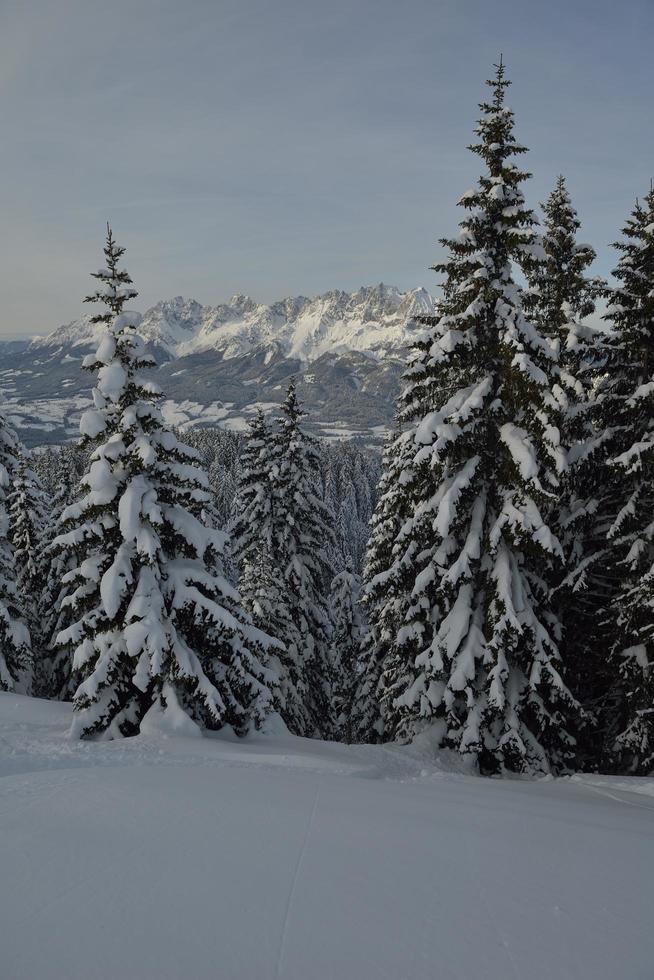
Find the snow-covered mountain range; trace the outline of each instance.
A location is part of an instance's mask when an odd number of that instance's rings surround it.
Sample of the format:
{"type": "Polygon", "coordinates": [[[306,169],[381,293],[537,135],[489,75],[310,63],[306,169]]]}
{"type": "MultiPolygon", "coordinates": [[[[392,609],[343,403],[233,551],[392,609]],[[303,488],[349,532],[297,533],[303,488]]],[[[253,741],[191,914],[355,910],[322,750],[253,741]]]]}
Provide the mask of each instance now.
{"type": "MultiPolygon", "coordinates": [[[[216,306],[203,306],[194,300],[178,297],[157,303],[141,316],[139,330],[156,356],[159,365],[157,379],[167,397],[165,408],[171,420],[180,425],[215,424],[242,430],[257,407],[274,412],[292,375],[296,377],[312,425],[329,438],[362,436],[379,438],[391,423],[406,351],[421,330],[413,318],[433,312],[434,300],[422,287],[406,292],[380,283],[351,293],[334,290],[313,298],[292,297],[267,305],[240,294],[216,306]]],[[[0,406],[10,417],[28,443],[54,442],[77,435],[77,417],[89,398],[91,377],[80,369],[83,355],[96,346],[102,327],[92,324],[88,314],[24,345],[0,345],[0,406]]]]}
{"type": "MultiPolygon", "coordinates": [[[[228,302],[212,307],[179,296],[156,304],[141,316],[139,331],[146,341],[173,359],[205,351],[220,351],[227,360],[258,348],[278,346],[283,355],[309,363],[324,354],[358,351],[379,357],[410,345],[415,329],[413,317],[433,311],[433,298],[422,288],[403,293],[396,288],[380,284],[350,293],[336,290],[311,298],[302,296],[286,298],[269,305],[258,303],[248,296],[235,295],[228,302]]],[[[33,341],[31,349],[62,347],[90,346],[97,342],[101,326],[91,324],[88,315],[33,341]]]]}

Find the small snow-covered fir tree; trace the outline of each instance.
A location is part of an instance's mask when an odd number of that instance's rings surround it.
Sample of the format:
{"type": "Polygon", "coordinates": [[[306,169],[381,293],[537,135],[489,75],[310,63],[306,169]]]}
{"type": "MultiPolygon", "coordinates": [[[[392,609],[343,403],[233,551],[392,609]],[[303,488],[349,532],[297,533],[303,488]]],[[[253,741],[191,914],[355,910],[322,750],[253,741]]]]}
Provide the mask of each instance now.
{"type": "Polygon", "coordinates": [[[376,501],[372,495],[363,455],[359,454],[355,457],[351,481],[356,496],[356,523],[353,529],[353,536],[348,551],[352,558],[354,571],[358,574],[362,573],[363,565],[370,529],[370,522],[376,501]]]}
{"type": "Polygon", "coordinates": [[[272,433],[260,409],[251,422],[242,454],[234,517],[231,528],[234,551],[239,568],[239,590],[245,607],[256,626],[280,642],[274,660],[279,678],[279,685],[276,691],[279,712],[291,731],[303,733],[311,730],[307,691],[301,659],[301,646],[298,642],[282,573],[276,562],[276,514],[274,504],[274,481],[277,471],[276,448],[272,433]]]}
{"type": "MultiPolygon", "coordinates": [[[[582,320],[594,312],[596,300],[606,288],[604,281],[598,278],[589,278],[585,272],[596,258],[595,251],[590,245],[576,242],[581,223],[572,202],[564,176],[560,174],[551,193],[542,206],[544,220],[541,241],[543,252],[528,269],[529,290],[525,295],[525,308],[541,332],[558,342],[563,370],[570,365],[575,365],[575,373],[564,382],[577,389],[577,376],[586,370],[585,359],[579,356],[587,341],[588,330],[582,320]]],[[[596,337],[593,330],[590,338],[592,346],[596,337]]]]}
{"type": "Polygon", "coordinates": [[[434,729],[443,744],[476,756],[484,772],[505,770],[543,772],[567,767],[571,753],[577,706],[563,680],[557,642],[558,626],[548,598],[547,568],[563,559],[561,546],[543,516],[559,484],[552,462],[558,440],[546,397],[555,371],[555,350],[523,313],[521,290],[514,279],[513,262],[525,267],[544,257],[533,230],[534,215],[525,205],[521,185],[528,176],[512,159],[525,151],[513,135],[513,113],[505,103],[505,68],[500,61],[477,130],[479,141],[471,147],[487,167],[477,186],[459,201],[466,212],[457,237],[442,241],[449,256],[435,268],[447,277],[436,325],[413,370],[403,397],[404,414],[415,426],[414,473],[409,514],[394,545],[398,560],[410,565],[410,601],[381,678],[388,737],[411,738],[428,726],[434,729]]]}
{"type": "Polygon", "coordinates": [[[589,398],[600,356],[601,338],[598,331],[583,321],[595,311],[595,301],[605,291],[606,285],[601,279],[588,277],[585,272],[595,259],[595,251],[587,244],[577,243],[576,236],[581,225],[568,193],[564,177],[560,176],[550,196],[543,205],[544,231],[541,240],[543,252],[541,260],[528,263],[529,290],[525,294],[525,307],[529,318],[542,336],[550,339],[556,352],[558,369],[554,372],[552,390],[546,396],[549,417],[556,427],[548,442],[552,455],[551,464],[559,480],[556,503],[550,509],[564,535],[563,528],[569,528],[584,505],[565,481],[574,479],[578,485],[580,470],[579,457],[585,460],[584,450],[595,444],[590,423],[589,398]],[[573,466],[568,467],[568,456],[571,449],[573,466]]]}
{"type": "Polygon", "coordinates": [[[42,603],[46,574],[43,550],[47,520],[45,497],[37,475],[28,464],[27,454],[24,450],[20,456],[8,501],[9,511],[9,538],[12,545],[16,587],[24,617],[30,633],[34,673],[32,689],[39,692],[42,688],[43,645],[45,637],[43,626],[46,615],[42,603]]]}
{"type": "Polygon", "coordinates": [[[99,286],[86,301],[103,303],[107,310],[92,319],[106,327],[96,354],[85,357],[84,366],[97,374],[93,408],[83,414],[80,426],[84,439],[95,446],[79,498],[65,509],[56,546],[71,557],[72,569],[63,577],[67,590],[61,606],[69,610],[71,622],[57,635],[57,645],[68,650],[81,680],[74,697],[73,733],[82,737],[100,734],[111,737],[133,734],[146,724],[196,732],[202,727],[219,728],[228,723],[240,734],[261,723],[271,709],[274,675],[262,661],[271,641],[253,626],[241,608],[239,596],[218,572],[223,536],[211,532],[200,518],[209,501],[207,476],[196,464],[196,453],[178,441],[157,408],[158,389],[138,373],[154,363],[134,329],[136,318],[123,308],[136,294],[127,271],[119,266],[123,252],[108,229],[104,267],[94,274],[99,286]]]}
{"type": "Polygon", "coordinates": [[[63,578],[75,565],[73,550],[55,544],[59,531],[64,510],[76,497],[79,487],[80,474],[78,468],[82,453],[75,447],[63,447],[51,460],[50,484],[53,488],[43,546],[44,583],[41,598],[43,647],[39,680],[41,694],[52,699],[68,701],[72,700],[77,684],[69,651],[56,645],[56,638],[69,622],[72,611],[70,606],[61,606],[67,590],[63,578]]]}
{"type": "Polygon", "coordinates": [[[622,253],[614,274],[621,284],[613,289],[607,318],[613,329],[611,354],[598,401],[603,422],[610,431],[610,461],[620,477],[620,496],[608,535],[617,563],[617,589],[609,608],[608,619],[615,624],[616,635],[611,652],[613,683],[613,723],[607,757],[619,770],[647,774],[654,766],[654,328],[654,188],[641,202],[637,202],[624,228],[623,239],[614,246],[622,253]]]}
{"type": "Polygon", "coordinates": [[[18,439],[4,417],[0,415],[0,691],[17,691],[24,693],[30,690],[32,660],[29,630],[24,620],[21,599],[16,586],[16,570],[15,559],[10,537],[10,498],[12,485],[18,472],[19,448],[18,439]]]}
{"type": "Polygon", "coordinates": [[[28,465],[25,452],[20,455],[18,466],[9,497],[10,529],[10,539],[13,547],[16,576],[16,583],[20,593],[35,597],[41,588],[43,571],[41,554],[46,517],[45,513],[46,507],[43,490],[36,474],[28,465]]]}
{"type": "Polygon", "coordinates": [[[331,587],[330,608],[332,621],[331,648],[330,662],[333,676],[332,707],[335,719],[335,733],[340,740],[348,742],[353,741],[353,704],[359,680],[359,655],[364,628],[358,604],[361,585],[360,578],[353,573],[352,560],[348,558],[342,571],[334,577],[331,587]]]}
{"type": "Polygon", "coordinates": [[[282,679],[282,686],[286,685],[286,722],[297,734],[331,736],[334,724],[331,702],[332,677],[329,661],[329,641],[330,625],[327,603],[332,574],[328,559],[328,550],[333,544],[333,515],[316,492],[318,477],[318,455],[314,441],[302,430],[301,423],[303,413],[297,396],[295,382],[290,383],[277,427],[272,475],[273,491],[274,531],[272,545],[272,563],[280,571],[285,605],[293,627],[284,638],[290,662],[297,665],[301,690],[295,690],[293,677],[282,679]],[[294,728],[292,719],[297,717],[301,727],[294,728]]]}
{"type": "MultiPolygon", "coordinates": [[[[273,437],[263,413],[259,408],[249,427],[242,455],[234,518],[230,528],[234,550],[242,575],[245,568],[256,564],[262,549],[270,553],[273,546],[273,490],[271,472],[274,459],[273,437]]],[[[245,601],[246,594],[242,593],[245,601]]]]}
{"type": "MultiPolygon", "coordinates": [[[[586,275],[596,255],[590,245],[577,243],[580,222],[573,205],[562,175],[544,205],[543,261],[533,263],[528,270],[530,289],[526,296],[527,313],[542,335],[549,337],[557,348],[559,370],[550,393],[546,393],[548,413],[559,439],[552,439],[552,460],[559,482],[558,491],[547,509],[548,520],[564,551],[564,564],[552,566],[550,586],[563,629],[560,645],[571,689],[591,713],[605,674],[606,645],[598,642],[597,623],[606,600],[603,517],[607,478],[602,452],[606,434],[596,430],[594,423],[594,385],[605,356],[602,333],[583,321],[595,311],[596,299],[606,291],[605,281],[586,275]]],[[[597,741],[591,729],[588,734],[592,743],[597,741]]]]}
{"type": "MultiPolygon", "coordinates": [[[[361,638],[359,679],[354,693],[351,724],[352,740],[362,742],[379,741],[384,733],[384,719],[382,715],[380,683],[382,671],[391,667],[391,657],[395,655],[397,633],[403,621],[408,601],[407,575],[410,567],[402,554],[397,552],[396,543],[398,535],[410,512],[413,460],[415,453],[412,428],[404,432],[396,432],[388,441],[384,449],[378,501],[371,520],[371,530],[365,557],[361,600],[367,614],[368,628],[361,638]]],[[[394,719],[389,717],[389,728],[393,727],[394,719]]]]}

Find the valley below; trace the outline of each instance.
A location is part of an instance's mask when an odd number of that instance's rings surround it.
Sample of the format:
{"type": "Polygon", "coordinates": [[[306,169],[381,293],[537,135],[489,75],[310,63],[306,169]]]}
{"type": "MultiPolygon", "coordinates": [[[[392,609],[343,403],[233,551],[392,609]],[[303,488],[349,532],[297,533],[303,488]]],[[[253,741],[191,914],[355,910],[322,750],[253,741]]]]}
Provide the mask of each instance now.
{"type": "MultiPolygon", "coordinates": [[[[179,297],[159,303],[140,318],[139,329],[158,365],[149,375],[162,390],[164,416],[177,427],[214,426],[242,432],[259,407],[267,414],[276,412],[291,378],[295,377],[310,431],[327,439],[358,439],[378,444],[391,427],[408,350],[421,330],[414,317],[431,313],[434,300],[422,288],[406,293],[382,284],[350,294],[336,291],[310,300],[300,296],[267,306],[239,296],[213,309],[179,297]]],[[[99,333],[88,316],[28,342],[0,344],[0,408],[28,446],[56,444],[76,438],[80,414],[91,402],[91,377],[82,367],[83,358],[97,347],[99,333]]]]}

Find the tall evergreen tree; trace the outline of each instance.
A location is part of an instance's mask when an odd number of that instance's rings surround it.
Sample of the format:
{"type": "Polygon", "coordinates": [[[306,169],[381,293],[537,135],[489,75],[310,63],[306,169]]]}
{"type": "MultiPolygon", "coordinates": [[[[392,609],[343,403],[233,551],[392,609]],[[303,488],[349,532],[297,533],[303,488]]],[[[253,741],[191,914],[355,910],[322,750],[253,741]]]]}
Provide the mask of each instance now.
{"type": "Polygon", "coordinates": [[[20,455],[11,491],[8,498],[9,514],[9,536],[13,551],[15,582],[24,618],[30,633],[34,674],[32,688],[35,693],[42,690],[43,647],[45,636],[43,629],[45,614],[42,603],[46,574],[46,569],[43,552],[46,526],[46,506],[43,490],[37,475],[29,466],[25,450],[20,455]]]}
{"type": "Polygon", "coordinates": [[[335,734],[342,741],[351,742],[353,738],[353,723],[356,717],[352,710],[359,679],[359,654],[364,628],[358,604],[361,585],[360,579],[353,572],[352,559],[347,558],[343,569],[334,577],[331,587],[330,607],[332,624],[330,663],[334,680],[332,688],[332,708],[335,719],[335,734]]]}
{"type": "Polygon", "coordinates": [[[477,142],[471,148],[487,166],[476,187],[459,201],[466,212],[457,238],[442,240],[449,255],[434,268],[446,277],[437,323],[403,395],[404,413],[415,425],[414,477],[409,513],[395,546],[411,567],[410,603],[383,672],[382,687],[390,737],[410,738],[429,725],[446,745],[476,756],[483,771],[548,771],[567,767],[573,743],[576,704],[562,679],[555,618],[548,600],[546,569],[562,558],[562,547],[543,516],[559,482],[551,463],[556,441],[546,397],[555,367],[555,350],[523,314],[521,291],[514,279],[513,262],[523,267],[544,257],[533,230],[534,216],[525,206],[521,185],[528,176],[512,158],[527,151],[513,135],[513,113],[505,104],[505,69],[501,62],[490,84],[492,100],[482,103],[477,142]]]}
{"type": "Polygon", "coordinates": [[[234,544],[234,550],[241,570],[248,566],[256,565],[262,548],[270,553],[274,547],[272,466],[274,462],[273,436],[260,408],[250,424],[241,458],[241,464],[236,499],[235,515],[230,528],[234,544]]]}
{"type": "Polygon", "coordinates": [[[32,662],[29,630],[23,618],[20,598],[16,585],[16,570],[13,551],[10,539],[10,525],[9,502],[12,484],[18,469],[19,447],[18,439],[4,417],[0,415],[0,691],[17,690],[22,693],[29,691],[32,662]]]}
{"type": "MultiPolygon", "coordinates": [[[[382,714],[380,682],[383,668],[390,668],[390,659],[395,650],[395,639],[405,616],[409,593],[407,578],[410,573],[410,557],[399,551],[396,543],[400,531],[410,513],[414,454],[413,430],[409,428],[406,432],[396,431],[384,448],[378,500],[371,521],[371,530],[366,551],[361,599],[367,615],[368,627],[361,640],[359,677],[354,696],[351,725],[353,741],[367,742],[380,740],[384,734],[384,718],[382,714]]],[[[392,730],[395,721],[387,707],[388,727],[392,730]]]]}
{"type": "Polygon", "coordinates": [[[608,759],[623,772],[649,773],[654,766],[654,524],[652,518],[654,511],[654,188],[635,206],[623,230],[623,239],[615,244],[621,255],[614,274],[621,285],[613,289],[607,317],[613,328],[611,353],[599,400],[603,422],[610,431],[610,460],[620,477],[620,498],[608,535],[619,575],[616,592],[609,608],[608,619],[615,623],[616,634],[611,653],[614,728],[609,729],[608,759]]]}
{"type": "Polygon", "coordinates": [[[95,275],[99,285],[86,301],[103,303],[107,309],[92,319],[105,328],[97,353],[85,358],[84,366],[98,375],[93,393],[94,407],[83,415],[80,426],[83,438],[95,447],[83,483],[84,493],[64,511],[62,531],[55,544],[73,557],[73,569],[63,577],[67,590],[62,605],[70,609],[72,621],[57,637],[57,645],[68,650],[82,679],[74,696],[73,733],[82,737],[100,734],[111,737],[133,734],[145,723],[197,731],[200,727],[217,728],[230,723],[239,734],[262,722],[272,706],[273,674],[262,662],[270,639],[252,626],[240,606],[240,598],[218,572],[223,535],[212,534],[200,518],[209,501],[207,476],[196,464],[196,454],[179,442],[164,422],[156,403],[160,392],[138,372],[154,363],[134,329],[137,319],[123,308],[136,294],[127,271],[119,266],[123,252],[108,229],[104,266],[95,275]]]}
{"type": "MultiPolygon", "coordinates": [[[[606,647],[598,639],[596,626],[606,602],[605,561],[605,506],[607,473],[603,458],[604,433],[597,431],[594,422],[595,382],[605,360],[605,347],[601,332],[583,321],[594,312],[597,298],[606,292],[606,282],[596,277],[586,274],[596,255],[590,245],[577,243],[580,222],[570,199],[564,178],[560,176],[544,207],[543,259],[528,268],[530,289],[526,296],[527,313],[542,335],[551,339],[557,349],[559,370],[550,392],[545,395],[554,431],[552,441],[552,462],[559,481],[558,491],[547,509],[548,522],[562,545],[565,563],[551,567],[550,588],[564,632],[559,644],[572,690],[588,710],[587,718],[591,720],[605,674],[606,647]]],[[[597,735],[589,728],[582,753],[587,756],[597,735]]]]}
{"type": "Polygon", "coordinates": [[[277,551],[275,546],[277,523],[274,501],[274,475],[278,469],[273,436],[263,414],[260,410],[250,424],[242,456],[234,519],[230,528],[239,570],[239,589],[244,605],[256,626],[278,640],[281,646],[275,651],[275,664],[279,678],[277,693],[279,713],[291,731],[301,733],[312,730],[308,704],[309,700],[301,658],[301,650],[296,638],[282,573],[276,562],[277,551]]]}
{"type": "Polygon", "coordinates": [[[10,531],[10,539],[13,547],[16,576],[16,582],[19,592],[36,595],[42,587],[42,569],[41,552],[46,518],[44,493],[36,474],[29,466],[24,451],[20,456],[18,466],[9,497],[10,531]]]}
{"type": "Polygon", "coordinates": [[[72,668],[72,659],[67,649],[56,646],[56,638],[72,619],[71,605],[62,606],[67,590],[64,580],[66,574],[75,567],[74,555],[71,549],[55,544],[59,533],[64,510],[75,499],[80,488],[79,482],[83,473],[79,473],[78,466],[84,454],[75,447],[65,446],[54,455],[48,475],[52,495],[43,546],[43,559],[45,578],[41,597],[43,649],[39,674],[40,693],[52,699],[71,701],[79,683],[72,668]]]}
{"type": "MultiPolygon", "coordinates": [[[[289,612],[292,628],[285,638],[290,660],[300,668],[308,716],[298,734],[330,736],[334,723],[331,707],[331,671],[329,661],[329,639],[330,625],[327,603],[332,575],[328,560],[328,550],[333,544],[333,515],[316,492],[319,460],[315,443],[301,428],[303,413],[297,396],[295,384],[291,381],[278,423],[275,444],[275,461],[272,473],[274,524],[272,559],[281,576],[285,605],[289,612]]],[[[289,688],[286,701],[302,702],[304,695],[299,691],[295,693],[289,688]]]]}

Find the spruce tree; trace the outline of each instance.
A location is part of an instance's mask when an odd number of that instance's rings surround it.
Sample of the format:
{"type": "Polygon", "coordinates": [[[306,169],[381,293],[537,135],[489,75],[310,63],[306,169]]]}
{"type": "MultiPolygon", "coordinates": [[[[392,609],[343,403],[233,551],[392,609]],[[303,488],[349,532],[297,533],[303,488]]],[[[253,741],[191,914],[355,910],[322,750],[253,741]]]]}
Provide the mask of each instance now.
{"type": "Polygon", "coordinates": [[[361,583],[359,577],[354,574],[352,560],[347,558],[343,569],[334,577],[331,587],[330,608],[332,621],[331,648],[330,662],[334,680],[332,691],[332,708],[335,720],[335,734],[342,741],[351,742],[353,738],[353,705],[359,678],[359,652],[364,629],[358,605],[361,583]]]}
{"type": "Polygon", "coordinates": [[[17,691],[24,694],[30,690],[32,661],[29,631],[23,617],[21,597],[16,586],[16,567],[10,537],[10,526],[9,499],[18,468],[19,450],[18,439],[4,417],[0,415],[0,691],[17,691]]]}
{"type": "Polygon", "coordinates": [[[360,575],[362,571],[364,558],[369,534],[369,527],[373,509],[373,502],[368,481],[368,475],[365,468],[363,455],[359,453],[355,456],[351,479],[351,486],[354,493],[355,507],[355,515],[351,523],[351,538],[347,552],[352,558],[354,571],[360,575]]]}
{"type": "MultiPolygon", "coordinates": [[[[360,670],[352,711],[352,741],[377,742],[384,736],[384,719],[381,708],[381,675],[384,668],[389,669],[395,650],[395,640],[404,617],[408,600],[407,577],[410,567],[396,546],[398,535],[409,515],[415,451],[412,431],[410,427],[406,432],[396,431],[384,448],[378,500],[371,521],[371,529],[365,556],[361,601],[367,616],[368,628],[361,638],[360,670]]],[[[395,726],[387,706],[389,730],[395,726]]]]}
{"type": "Polygon", "coordinates": [[[40,692],[42,688],[43,648],[45,636],[43,626],[46,616],[42,601],[45,586],[46,572],[43,550],[46,526],[46,506],[44,493],[36,474],[29,466],[24,450],[20,455],[11,491],[8,498],[9,514],[9,536],[13,551],[13,558],[16,587],[25,621],[30,632],[34,675],[32,687],[34,692],[40,692]]]}
{"type": "Polygon", "coordinates": [[[482,771],[548,772],[569,765],[577,706],[563,680],[557,643],[558,625],[548,598],[548,569],[564,555],[544,516],[559,483],[551,461],[557,445],[547,397],[555,367],[555,349],[525,316],[513,269],[544,258],[520,187],[528,176],[513,159],[527,150],[513,136],[513,112],[505,105],[506,71],[501,61],[489,86],[493,97],[482,104],[477,143],[470,147],[486,166],[478,184],[459,201],[466,213],[456,238],[442,240],[448,256],[434,268],[446,277],[437,321],[403,393],[404,414],[415,424],[414,474],[409,515],[396,540],[398,559],[410,565],[409,604],[381,678],[388,737],[410,738],[429,726],[445,745],[476,756],[482,771]]]}
{"type": "Polygon", "coordinates": [[[619,498],[608,534],[618,584],[606,618],[615,625],[616,635],[611,649],[612,699],[612,722],[608,727],[607,761],[621,771],[646,774],[654,768],[654,524],[651,517],[654,511],[654,188],[635,206],[623,230],[623,239],[614,245],[621,254],[614,275],[621,284],[612,290],[607,318],[612,327],[611,354],[600,391],[599,406],[602,420],[609,432],[610,461],[618,475],[619,498]]]}
{"type": "Polygon", "coordinates": [[[71,607],[61,605],[66,595],[65,575],[75,566],[74,555],[71,549],[55,543],[59,535],[63,512],[76,498],[80,489],[80,479],[83,474],[77,470],[83,455],[76,447],[64,447],[54,456],[50,482],[53,489],[48,521],[45,530],[43,549],[43,559],[45,579],[41,597],[43,646],[40,675],[41,695],[57,700],[71,701],[78,686],[78,680],[72,668],[72,659],[67,649],[56,646],[56,637],[71,621],[71,607]]]}
{"type": "Polygon", "coordinates": [[[293,380],[289,386],[277,427],[272,475],[274,524],[272,547],[272,563],[279,571],[283,588],[283,601],[293,625],[285,639],[290,662],[298,666],[300,689],[295,689],[295,678],[285,678],[288,717],[298,717],[300,728],[295,728],[296,734],[330,736],[334,727],[331,699],[332,675],[329,662],[329,642],[330,624],[327,604],[332,572],[328,559],[328,549],[333,546],[333,515],[318,494],[319,459],[316,444],[300,427],[303,414],[293,380]]]}
{"type": "MultiPolygon", "coordinates": [[[[547,509],[548,522],[564,548],[564,564],[551,567],[550,587],[563,629],[560,647],[572,691],[587,709],[586,718],[592,720],[605,673],[606,648],[597,638],[597,623],[606,602],[604,520],[607,474],[603,456],[605,433],[597,431],[594,418],[596,380],[605,360],[605,345],[600,331],[583,321],[595,312],[597,298],[606,292],[606,282],[586,274],[596,255],[590,245],[576,242],[580,224],[563,177],[559,177],[552,193],[542,206],[544,215],[543,260],[533,263],[528,270],[530,288],[526,296],[527,313],[541,334],[552,340],[558,353],[558,371],[551,390],[546,396],[549,416],[554,427],[552,463],[559,479],[558,491],[547,509]]],[[[578,748],[586,757],[597,739],[591,727],[585,732],[585,746],[578,748]]]]}
{"type": "Polygon", "coordinates": [[[127,271],[119,266],[123,253],[108,228],[104,266],[95,275],[99,285],[86,301],[103,303],[107,309],[92,319],[105,327],[97,352],[85,358],[84,367],[98,375],[93,394],[94,407],[83,414],[80,425],[84,442],[93,448],[81,495],[62,514],[62,531],[54,544],[70,557],[73,568],[64,577],[66,593],[61,606],[69,610],[71,621],[57,636],[57,646],[68,651],[81,681],[74,697],[73,735],[113,737],[135,734],[144,723],[187,731],[231,725],[240,735],[261,724],[272,707],[273,674],[263,663],[270,639],[251,625],[241,607],[239,596],[218,572],[224,536],[210,532],[200,518],[210,499],[207,476],[196,464],[196,453],[182,444],[164,422],[157,404],[159,390],[138,372],[154,363],[134,329],[137,318],[123,308],[136,294],[127,271]]]}
{"type": "Polygon", "coordinates": [[[245,568],[256,564],[262,548],[270,553],[273,546],[273,499],[272,470],[274,451],[272,435],[263,412],[259,409],[249,426],[241,459],[241,464],[236,498],[235,515],[230,527],[235,553],[242,575],[245,568]]]}
{"type": "Polygon", "coordinates": [[[260,409],[251,422],[242,455],[234,518],[231,529],[234,551],[239,570],[239,590],[245,607],[257,627],[278,641],[279,645],[274,652],[274,662],[279,678],[279,685],[276,692],[278,710],[290,730],[301,734],[311,730],[307,691],[301,659],[301,651],[288,603],[284,579],[276,560],[276,513],[274,505],[274,478],[278,471],[274,438],[260,409]]]}
{"type": "Polygon", "coordinates": [[[36,597],[42,586],[42,569],[41,551],[46,520],[45,511],[46,506],[43,490],[36,474],[28,465],[25,452],[20,455],[18,466],[9,497],[10,531],[10,539],[13,547],[16,576],[16,583],[20,593],[36,597]]]}
{"type": "Polygon", "coordinates": [[[357,551],[358,520],[356,494],[354,484],[350,481],[335,513],[335,528],[336,546],[332,563],[336,570],[341,571],[346,567],[348,560],[352,560],[352,551],[357,551]]]}

